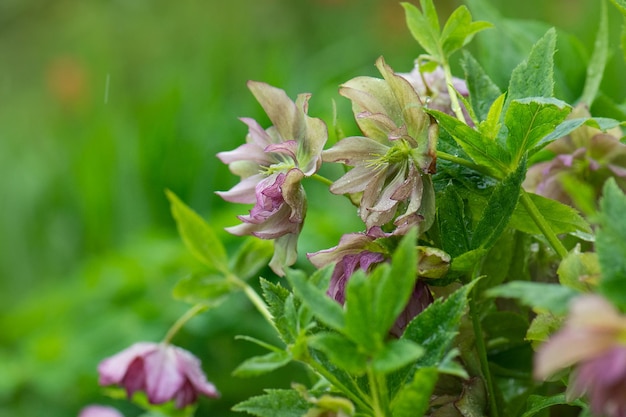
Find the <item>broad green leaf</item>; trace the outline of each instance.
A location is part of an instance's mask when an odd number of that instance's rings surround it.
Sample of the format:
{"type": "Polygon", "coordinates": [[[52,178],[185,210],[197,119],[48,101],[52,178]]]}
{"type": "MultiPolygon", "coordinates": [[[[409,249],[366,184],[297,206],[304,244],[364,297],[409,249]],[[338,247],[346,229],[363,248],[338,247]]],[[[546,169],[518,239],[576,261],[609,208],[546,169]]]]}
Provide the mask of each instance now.
{"type": "Polygon", "coordinates": [[[457,119],[445,113],[430,109],[426,111],[430,114],[438,121],[441,127],[447,131],[462,148],[473,161],[493,172],[494,176],[498,177],[506,170],[506,166],[505,162],[508,158],[505,150],[495,141],[487,138],[482,135],[476,130],[457,119]]]}
{"type": "Polygon", "coordinates": [[[379,351],[388,335],[389,330],[406,305],[414,288],[417,276],[416,271],[417,260],[416,241],[416,230],[412,229],[401,241],[393,255],[391,265],[385,264],[378,265],[368,276],[363,271],[353,274],[347,285],[345,318],[346,324],[345,332],[371,354],[375,354],[379,351]]]}
{"type": "Polygon", "coordinates": [[[233,372],[233,376],[240,377],[251,377],[261,375],[282,367],[288,364],[292,359],[290,354],[286,351],[274,351],[265,355],[253,357],[248,359],[239,365],[233,372]]]}
{"type": "Polygon", "coordinates": [[[281,338],[286,344],[290,344],[294,342],[298,333],[297,324],[297,315],[293,301],[293,296],[290,291],[278,284],[271,283],[261,277],[260,282],[264,297],[268,305],[269,310],[274,319],[274,324],[281,338]]]}
{"type": "Polygon", "coordinates": [[[240,290],[240,288],[234,285],[224,277],[220,275],[213,275],[193,274],[178,281],[173,290],[173,298],[193,304],[203,304],[209,307],[216,307],[224,301],[229,294],[240,290]]]}
{"type": "Polygon", "coordinates": [[[598,281],[601,272],[597,253],[593,252],[587,252],[581,253],[578,246],[564,258],[559,265],[557,272],[561,284],[582,292],[590,291],[593,285],[598,281]]]}
{"type": "Polygon", "coordinates": [[[267,265],[269,260],[272,256],[274,251],[273,244],[270,240],[265,240],[254,237],[250,237],[244,241],[235,254],[230,263],[230,269],[237,277],[243,280],[247,280],[253,277],[259,270],[267,265]]]}
{"type": "Polygon", "coordinates": [[[471,245],[472,249],[481,248],[489,248],[496,242],[507,225],[512,214],[517,204],[521,186],[526,174],[526,165],[523,159],[517,169],[505,177],[494,189],[481,218],[478,223],[472,237],[471,245]]]}
{"type": "Polygon", "coordinates": [[[301,417],[311,408],[311,404],[304,399],[301,394],[294,390],[278,389],[267,389],[263,395],[252,397],[234,406],[232,411],[245,412],[260,417],[301,417]]]}
{"type": "Polygon", "coordinates": [[[485,257],[485,261],[481,266],[481,274],[485,275],[478,284],[477,292],[479,293],[486,289],[496,286],[508,279],[522,280],[530,278],[528,270],[529,256],[529,248],[530,244],[527,235],[507,227],[485,257]]]}
{"type": "Polygon", "coordinates": [[[473,22],[472,17],[466,6],[460,6],[451,14],[443,28],[440,40],[443,52],[445,57],[449,57],[453,53],[469,43],[475,34],[485,29],[492,27],[491,23],[485,22],[473,22]]]}
{"type": "Polygon", "coordinates": [[[488,113],[494,102],[502,93],[497,85],[492,81],[478,62],[469,52],[463,51],[463,59],[461,63],[464,70],[466,80],[470,96],[470,102],[479,121],[486,120],[488,113]]]}
{"type": "Polygon", "coordinates": [[[454,258],[468,251],[470,239],[468,235],[467,226],[463,201],[453,186],[447,186],[437,197],[437,218],[443,250],[449,254],[454,258]]]}
{"type": "Polygon", "coordinates": [[[507,106],[514,100],[529,97],[552,97],[554,86],[554,76],[553,72],[555,48],[556,44],[556,31],[552,27],[533,47],[527,59],[518,65],[512,72],[507,95],[507,106]]]}
{"type": "MultiPolygon", "coordinates": [[[[533,202],[551,228],[556,234],[580,232],[591,233],[591,229],[589,223],[572,207],[551,199],[532,193],[527,193],[533,202]]],[[[526,233],[538,235],[543,234],[534,221],[530,216],[524,206],[518,205],[512,215],[508,226],[526,233]]]]}
{"type": "Polygon", "coordinates": [[[471,250],[457,257],[453,258],[452,263],[450,267],[452,271],[461,272],[470,272],[474,270],[476,266],[488,252],[488,250],[483,248],[471,250]]]}
{"type": "Polygon", "coordinates": [[[186,246],[191,252],[197,258],[209,267],[224,273],[228,273],[228,261],[226,252],[221,242],[217,237],[212,229],[200,216],[181,201],[173,192],[166,190],[166,194],[170,202],[172,214],[177,224],[178,230],[186,246]]]}
{"type": "Polygon", "coordinates": [[[490,297],[500,297],[517,299],[522,304],[532,308],[537,311],[548,311],[557,314],[565,314],[569,309],[569,304],[572,299],[582,294],[575,290],[562,285],[536,282],[518,281],[513,281],[488,290],[484,294],[490,297]]]}
{"type": "Polygon", "coordinates": [[[421,4],[423,12],[411,3],[401,3],[405,10],[407,26],[415,39],[427,53],[438,60],[441,56],[440,41],[440,31],[438,18],[432,0],[421,0],[421,4]]]}
{"type": "Polygon", "coordinates": [[[603,196],[600,201],[600,210],[598,214],[600,222],[596,237],[596,249],[602,273],[598,288],[599,292],[609,299],[622,311],[626,311],[626,255],[626,223],[623,218],[626,211],[626,197],[612,177],[605,184],[603,188],[603,196]]]}
{"type": "Polygon", "coordinates": [[[611,1],[620,12],[625,16],[626,16],[626,0],[611,0],[611,1]]]}
{"type": "Polygon", "coordinates": [[[393,417],[410,417],[423,416],[428,409],[431,395],[433,391],[438,378],[438,371],[434,368],[421,368],[416,371],[411,381],[405,385],[403,387],[392,400],[390,406],[393,417]]]}
{"type": "Polygon", "coordinates": [[[509,311],[494,311],[485,315],[482,320],[482,328],[485,334],[488,350],[500,351],[526,343],[524,339],[529,325],[528,318],[524,315],[509,311]]]}
{"type": "Polygon", "coordinates": [[[556,127],[560,124],[571,111],[571,107],[565,103],[559,100],[551,98],[532,97],[512,101],[505,115],[505,123],[508,129],[507,148],[512,158],[512,162],[515,166],[521,159],[525,153],[536,146],[545,136],[554,131],[556,127]]]}
{"type": "Polygon", "coordinates": [[[372,360],[372,366],[374,371],[386,374],[397,370],[415,361],[424,354],[424,349],[415,343],[407,339],[401,339],[397,340],[393,340],[387,344],[385,346],[372,360]]]}
{"type": "Polygon", "coordinates": [[[564,394],[558,394],[554,396],[547,397],[536,395],[532,395],[528,397],[527,403],[526,410],[521,417],[530,417],[534,416],[543,410],[552,406],[564,404],[576,406],[583,406],[585,402],[581,400],[567,401],[564,394]]]}
{"type": "Polygon", "coordinates": [[[609,54],[609,37],[607,9],[606,2],[602,0],[601,5],[600,21],[594,45],[594,50],[588,64],[585,83],[582,95],[580,101],[584,103],[588,106],[591,106],[599,90],[609,54]]]}
{"type": "MultiPolygon", "coordinates": [[[[326,295],[325,290],[319,288],[312,283],[308,281],[306,276],[302,271],[288,270],[286,276],[293,288],[294,292],[319,320],[333,329],[341,331],[345,326],[345,321],[341,305],[326,295]]],[[[332,272],[332,268],[328,267],[317,272],[310,280],[315,280],[315,276],[320,275],[325,275],[327,280],[332,272]]]]}
{"type": "Polygon", "coordinates": [[[445,299],[438,299],[412,320],[403,334],[402,339],[410,340],[418,344],[425,349],[425,353],[417,361],[416,368],[437,367],[439,363],[443,361],[450,349],[457,334],[461,319],[466,310],[468,295],[474,285],[473,283],[461,287],[445,299]]]}
{"type": "Polygon", "coordinates": [[[591,126],[604,131],[620,126],[620,122],[614,119],[606,118],[575,118],[566,120],[561,123],[549,134],[541,139],[530,152],[531,154],[536,152],[555,140],[569,134],[579,127],[583,125],[591,126]]]}
{"type": "Polygon", "coordinates": [[[319,333],[309,338],[309,345],[313,348],[318,350],[325,354],[332,363],[341,369],[358,376],[364,374],[367,368],[369,356],[364,355],[357,345],[346,337],[337,333],[319,333]]]}

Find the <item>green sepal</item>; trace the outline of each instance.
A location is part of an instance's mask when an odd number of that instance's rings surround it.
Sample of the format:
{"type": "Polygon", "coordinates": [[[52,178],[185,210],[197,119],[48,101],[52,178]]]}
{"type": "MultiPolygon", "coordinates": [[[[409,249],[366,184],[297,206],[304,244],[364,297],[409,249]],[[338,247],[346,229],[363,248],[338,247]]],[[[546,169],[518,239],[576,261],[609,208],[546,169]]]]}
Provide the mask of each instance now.
{"type": "Polygon", "coordinates": [[[181,237],[186,246],[194,256],[210,268],[217,270],[225,274],[229,272],[228,265],[228,260],[225,248],[217,237],[212,228],[194,211],[186,205],[170,190],[166,190],[166,195],[170,202],[172,214],[177,224],[178,230],[181,237]]]}

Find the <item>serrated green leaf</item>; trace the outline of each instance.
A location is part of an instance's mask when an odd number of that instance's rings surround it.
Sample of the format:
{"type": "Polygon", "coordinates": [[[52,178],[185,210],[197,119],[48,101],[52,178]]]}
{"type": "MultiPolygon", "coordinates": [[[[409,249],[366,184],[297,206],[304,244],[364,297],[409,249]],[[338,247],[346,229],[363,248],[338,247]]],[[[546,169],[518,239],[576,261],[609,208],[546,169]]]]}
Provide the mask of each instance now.
{"type": "Polygon", "coordinates": [[[566,117],[571,111],[571,107],[562,101],[552,98],[531,97],[512,101],[509,106],[505,116],[505,124],[508,128],[507,149],[511,156],[511,160],[515,167],[526,152],[532,149],[546,136],[555,130],[555,129],[566,117]]]}
{"type": "Polygon", "coordinates": [[[482,135],[487,138],[495,141],[501,129],[501,116],[505,100],[506,95],[502,94],[494,101],[488,112],[487,117],[484,121],[479,124],[478,129],[482,135]]]}
{"type": "Polygon", "coordinates": [[[309,338],[309,345],[313,348],[318,350],[325,354],[334,365],[341,369],[358,376],[364,374],[367,368],[369,358],[363,353],[355,343],[339,333],[319,333],[309,338]]]}
{"type": "Polygon", "coordinates": [[[585,83],[580,101],[590,107],[598,93],[606,65],[609,52],[609,37],[607,9],[606,2],[601,0],[601,9],[599,25],[594,44],[594,50],[588,64],[587,69],[585,83]]]}
{"type": "Polygon", "coordinates": [[[552,27],[532,48],[528,58],[518,65],[512,72],[508,89],[507,98],[507,107],[513,100],[520,99],[527,97],[552,97],[554,88],[554,76],[553,72],[555,48],[556,44],[556,31],[552,27]]]}
{"type": "Polygon", "coordinates": [[[449,254],[454,258],[468,251],[469,247],[470,238],[468,234],[463,201],[454,187],[448,186],[437,197],[437,218],[443,250],[449,254]]]}
{"type": "Polygon", "coordinates": [[[584,402],[581,400],[567,401],[565,394],[558,394],[554,396],[547,397],[536,395],[532,395],[528,397],[527,403],[526,410],[521,417],[531,417],[535,415],[541,411],[552,406],[557,405],[563,404],[575,406],[583,406],[584,402]]]}
{"type": "Polygon", "coordinates": [[[600,225],[596,237],[596,249],[601,269],[602,275],[599,282],[598,291],[610,300],[622,311],[626,311],[626,264],[626,222],[624,222],[624,213],[626,213],[626,197],[612,177],[605,183],[600,201],[600,210],[598,214],[600,225]]]}
{"type": "Polygon", "coordinates": [[[223,273],[228,273],[228,261],[226,252],[221,242],[217,237],[211,227],[200,216],[181,201],[173,192],[166,190],[166,195],[170,202],[172,214],[177,224],[178,230],[186,246],[192,254],[207,266],[223,273]]]}
{"type": "MultiPolygon", "coordinates": [[[[573,208],[557,201],[531,193],[528,194],[533,202],[553,231],[557,234],[580,232],[591,233],[591,229],[589,223],[573,208]]],[[[518,205],[515,210],[510,220],[509,226],[526,233],[538,235],[543,234],[534,221],[522,205],[518,205]]]]}
{"type": "Polygon", "coordinates": [[[293,296],[290,291],[278,284],[272,283],[261,277],[260,282],[264,297],[268,305],[269,310],[274,320],[274,324],[282,340],[287,344],[292,344],[295,340],[298,332],[297,325],[297,314],[293,305],[293,296]]]}
{"type": "Polygon", "coordinates": [[[517,281],[513,281],[488,290],[484,294],[489,297],[500,297],[517,299],[521,303],[538,311],[548,311],[557,314],[565,314],[569,309],[569,304],[572,299],[582,294],[578,291],[558,284],[552,284],[536,282],[517,281]]]}
{"type": "MultiPolygon", "coordinates": [[[[341,305],[326,295],[325,290],[319,288],[309,281],[306,276],[302,271],[288,270],[286,276],[293,288],[295,293],[320,321],[332,328],[339,331],[343,330],[345,326],[345,321],[341,305]]],[[[315,281],[316,277],[323,275],[325,276],[324,281],[328,282],[329,277],[332,273],[332,267],[327,267],[318,271],[311,277],[311,281],[315,281]]]]}
{"type": "Polygon", "coordinates": [[[233,371],[232,375],[238,377],[251,377],[265,374],[282,367],[288,364],[292,360],[291,355],[285,351],[278,352],[274,351],[265,355],[253,357],[246,360],[242,363],[233,371]]]}
{"type": "Polygon", "coordinates": [[[450,267],[452,271],[461,272],[470,272],[474,270],[477,263],[481,262],[483,257],[488,253],[488,250],[484,248],[480,248],[478,249],[471,250],[454,258],[453,259],[450,267]]]}
{"type": "Polygon", "coordinates": [[[444,300],[438,299],[413,319],[403,334],[402,339],[410,340],[418,344],[425,349],[425,353],[417,360],[416,367],[421,368],[436,367],[444,359],[451,348],[459,327],[461,319],[466,309],[468,295],[475,284],[471,283],[458,289],[444,300]]]}
{"type": "Polygon", "coordinates": [[[530,154],[537,152],[550,143],[559,138],[566,136],[581,126],[584,125],[590,126],[605,131],[620,126],[620,122],[614,119],[606,118],[575,118],[566,120],[561,123],[549,134],[540,140],[533,149],[531,149],[530,154]]]}
{"type": "Polygon", "coordinates": [[[393,255],[391,265],[385,264],[378,265],[368,276],[363,271],[353,274],[348,283],[346,294],[345,323],[345,332],[370,354],[376,354],[381,348],[393,324],[406,305],[414,288],[417,276],[416,269],[417,262],[416,255],[416,230],[412,229],[402,240],[393,255]]]}
{"type": "Polygon", "coordinates": [[[245,412],[260,417],[301,417],[311,408],[311,404],[304,399],[301,394],[294,390],[276,389],[267,389],[263,395],[252,397],[234,406],[232,411],[245,412]]]}
{"type": "Polygon", "coordinates": [[[397,340],[393,340],[387,344],[385,346],[372,360],[372,366],[374,371],[385,374],[393,372],[415,361],[424,354],[424,349],[415,343],[407,339],[401,339],[397,340]]]}
{"type": "Polygon", "coordinates": [[[173,298],[193,304],[203,304],[209,307],[216,307],[224,301],[229,294],[240,290],[240,288],[234,285],[224,277],[220,275],[213,275],[195,274],[183,278],[178,281],[173,290],[173,298]]]}
{"type": "Polygon", "coordinates": [[[494,189],[481,218],[478,223],[472,237],[471,245],[472,249],[483,248],[490,248],[497,240],[507,225],[512,214],[517,204],[520,192],[522,182],[526,174],[526,167],[525,160],[522,160],[516,170],[505,177],[494,189]]]}
{"type": "Polygon", "coordinates": [[[443,129],[447,131],[461,147],[473,161],[491,171],[494,177],[500,177],[502,172],[506,171],[506,166],[503,162],[507,160],[507,152],[495,141],[487,138],[482,135],[476,130],[457,119],[445,113],[430,109],[426,112],[433,115],[443,129]]]}
{"type": "Polygon", "coordinates": [[[402,388],[393,399],[390,405],[393,417],[412,417],[424,415],[428,409],[431,395],[433,391],[438,378],[438,371],[434,368],[421,368],[416,371],[411,381],[402,388]]]}
{"type": "Polygon", "coordinates": [[[405,10],[407,26],[415,39],[426,52],[437,60],[439,60],[441,54],[439,40],[440,38],[438,17],[435,10],[432,0],[421,0],[421,5],[423,12],[411,3],[401,3],[405,10]]]}
{"type": "Polygon", "coordinates": [[[268,264],[269,259],[272,257],[274,250],[272,241],[268,240],[259,239],[255,237],[248,237],[238,249],[232,258],[230,264],[231,271],[239,278],[243,280],[247,280],[251,278],[268,264]]]}
{"type": "Polygon", "coordinates": [[[449,57],[453,53],[469,43],[475,34],[485,29],[492,27],[491,23],[485,22],[473,22],[472,17],[466,6],[460,6],[452,13],[446,22],[442,31],[440,40],[442,49],[445,57],[449,57]]]}
{"type": "Polygon", "coordinates": [[[490,109],[495,101],[502,93],[497,85],[491,80],[477,60],[468,52],[463,51],[463,59],[461,63],[464,70],[466,80],[469,92],[470,102],[479,121],[486,120],[490,109]]]}

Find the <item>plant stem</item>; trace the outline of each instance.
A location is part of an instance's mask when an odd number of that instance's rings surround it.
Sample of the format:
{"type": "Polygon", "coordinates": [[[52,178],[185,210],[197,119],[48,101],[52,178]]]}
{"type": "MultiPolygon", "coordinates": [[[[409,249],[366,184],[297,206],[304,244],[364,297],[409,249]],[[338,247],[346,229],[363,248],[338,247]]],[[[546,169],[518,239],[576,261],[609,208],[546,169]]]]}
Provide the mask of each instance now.
{"type": "Polygon", "coordinates": [[[473,328],[475,336],[475,343],[485,381],[489,399],[490,417],[499,417],[493,381],[488,361],[486,348],[483,336],[482,328],[474,297],[471,297],[469,301],[470,305],[470,314],[472,321],[473,328]]]}
{"type": "Polygon", "coordinates": [[[268,322],[274,326],[273,317],[269,310],[268,306],[265,302],[254,289],[245,282],[238,277],[233,274],[228,274],[228,279],[243,290],[245,294],[248,298],[261,314],[268,322]]]}
{"type": "Polygon", "coordinates": [[[520,198],[522,204],[535,223],[539,228],[558,255],[562,259],[568,255],[568,251],[563,245],[534,203],[526,191],[522,188],[520,198]]]}
{"type": "Polygon", "coordinates": [[[188,310],[172,325],[166,334],[162,342],[168,345],[172,339],[178,332],[190,319],[199,314],[205,311],[208,307],[203,304],[196,304],[188,310]]]}
{"type": "Polygon", "coordinates": [[[374,371],[369,366],[367,372],[371,395],[372,399],[372,405],[375,417],[386,417],[386,414],[381,403],[381,393],[379,389],[378,382],[374,371]]]}
{"type": "Polygon", "coordinates": [[[460,106],[456,91],[453,86],[453,82],[450,67],[448,62],[444,62],[442,65],[445,74],[446,84],[451,103],[451,107],[457,119],[467,124],[467,122],[460,106]]]}
{"type": "Polygon", "coordinates": [[[318,174],[314,174],[310,177],[328,186],[331,186],[333,183],[334,182],[325,177],[318,174]]]}

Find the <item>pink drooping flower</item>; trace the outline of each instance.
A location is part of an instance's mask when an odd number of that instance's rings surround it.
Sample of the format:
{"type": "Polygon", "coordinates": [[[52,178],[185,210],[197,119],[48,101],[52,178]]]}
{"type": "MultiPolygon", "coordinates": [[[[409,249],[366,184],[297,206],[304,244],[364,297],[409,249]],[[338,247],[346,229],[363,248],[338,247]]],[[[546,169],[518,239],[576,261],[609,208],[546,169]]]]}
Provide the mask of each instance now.
{"type": "Polygon", "coordinates": [[[324,161],[341,163],[354,167],[329,188],[335,194],[362,194],[359,205],[359,214],[368,229],[386,224],[392,221],[397,225],[420,222],[420,230],[424,231],[430,226],[434,217],[434,193],[430,173],[435,173],[436,157],[436,143],[438,136],[438,125],[423,111],[423,103],[415,90],[406,79],[398,75],[380,58],[376,64],[384,79],[358,76],[344,84],[339,93],[351,100],[356,121],[363,135],[345,138],[323,153],[324,161]]]}
{"type": "Polygon", "coordinates": [[[584,394],[589,398],[592,412],[597,416],[610,417],[626,417],[626,393],[624,389],[626,382],[626,316],[622,315],[605,299],[596,295],[585,295],[574,300],[564,327],[539,348],[536,354],[534,372],[536,379],[546,379],[561,369],[573,366],[567,393],[567,399],[572,400],[584,394]]]}
{"type": "Polygon", "coordinates": [[[124,417],[119,411],[114,408],[106,406],[98,405],[91,405],[83,408],[79,413],[78,417],[124,417]]]}
{"type": "MultiPolygon", "coordinates": [[[[390,256],[386,248],[378,243],[376,239],[389,238],[391,234],[384,233],[379,227],[375,227],[364,233],[354,233],[344,235],[337,246],[330,249],[320,251],[308,255],[309,259],[316,267],[321,268],[334,263],[335,265],[327,293],[332,298],[343,305],[345,301],[345,295],[348,282],[352,275],[359,270],[369,272],[379,264],[390,261],[390,256]]],[[[450,262],[450,258],[446,253],[434,248],[418,246],[416,249],[418,253],[418,272],[414,289],[405,308],[395,322],[389,333],[400,337],[411,320],[433,302],[433,297],[426,283],[422,278],[438,278],[444,275],[450,262]]]]}
{"type": "Polygon", "coordinates": [[[241,182],[226,192],[217,192],[221,197],[230,202],[254,205],[249,214],[238,218],[244,223],[226,229],[231,233],[238,235],[252,235],[264,239],[275,239],[275,252],[269,266],[278,274],[283,276],[283,267],[293,264],[297,258],[296,245],[306,212],[306,197],[301,182],[303,178],[315,174],[322,162],[321,153],[328,136],[326,126],[322,120],[307,116],[309,94],[300,94],[294,104],[283,90],[262,83],[250,81],[248,86],[274,125],[264,130],[255,120],[245,118],[240,119],[250,128],[245,143],[232,151],[217,153],[218,159],[229,165],[230,171],[241,177],[241,182]]]}
{"type": "Polygon", "coordinates": [[[178,347],[163,343],[140,342],[133,345],[119,353],[102,361],[98,367],[100,385],[109,385],[116,384],[125,388],[129,398],[137,391],[145,391],[150,404],[159,404],[174,400],[177,408],[182,408],[195,402],[199,395],[216,398],[219,394],[214,385],[207,380],[202,370],[200,361],[189,352],[178,347]]]}

